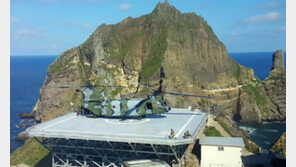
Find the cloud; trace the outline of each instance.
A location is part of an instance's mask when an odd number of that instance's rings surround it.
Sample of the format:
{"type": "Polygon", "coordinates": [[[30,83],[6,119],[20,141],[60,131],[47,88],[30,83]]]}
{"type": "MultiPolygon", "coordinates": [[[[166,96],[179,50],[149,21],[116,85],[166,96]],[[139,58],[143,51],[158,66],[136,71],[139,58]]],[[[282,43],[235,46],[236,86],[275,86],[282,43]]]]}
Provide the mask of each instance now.
{"type": "Polygon", "coordinates": [[[232,36],[238,36],[240,34],[238,32],[234,31],[229,34],[232,36]]]}
{"type": "Polygon", "coordinates": [[[59,46],[57,44],[53,43],[52,46],[52,48],[57,48],[59,46]]]}
{"type": "Polygon", "coordinates": [[[280,32],[285,32],[286,30],[286,26],[281,26],[283,27],[280,27],[276,30],[280,32]]]}
{"type": "Polygon", "coordinates": [[[245,19],[245,23],[250,24],[265,23],[272,22],[276,22],[281,20],[282,18],[281,14],[278,12],[272,12],[262,15],[254,16],[246,20],[245,19]]]}
{"type": "Polygon", "coordinates": [[[11,23],[19,23],[20,21],[18,18],[12,17],[10,20],[11,23]]]}
{"type": "Polygon", "coordinates": [[[95,27],[90,24],[86,23],[80,23],[75,21],[65,20],[66,21],[59,22],[55,24],[69,26],[74,27],[80,29],[91,29],[95,27]]]}
{"type": "Polygon", "coordinates": [[[83,24],[82,23],[82,27],[86,29],[91,29],[95,26],[93,26],[87,23],[83,24]]]}
{"type": "Polygon", "coordinates": [[[37,37],[41,37],[41,35],[38,31],[34,30],[20,30],[16,32],[14,36],[15,39],[18,39],[24,37],[28,37],[32,38],[37,37]]]}
{"type": "Polygon", "coordinates": [[[285,4],[284,3],[276,2],[270,2],[268,3],[267,3],[254,7],[253,10],[263,10],[274,9],[278,9],[285,8],[285,4]]]}
{"type": "Polygon", "coordinates": [[[122,11],[125,11],[131,9],[131,5],[129,4],[121,4],[118,9],[122,11]]]}

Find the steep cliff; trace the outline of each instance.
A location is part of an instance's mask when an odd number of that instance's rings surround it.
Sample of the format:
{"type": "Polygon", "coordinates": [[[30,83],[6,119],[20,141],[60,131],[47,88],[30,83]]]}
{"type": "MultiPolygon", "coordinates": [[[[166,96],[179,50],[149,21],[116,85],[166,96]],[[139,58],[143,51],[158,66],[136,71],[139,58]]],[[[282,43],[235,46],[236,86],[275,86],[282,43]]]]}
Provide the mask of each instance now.
{"type": "Polygon", "coordinates": [[[202,99],[194,97],[180,97],[169,95],[164,95],[165,101],[172,107],[186,107],[190,105],[204,109],[217,105],[227,116],[238,119],[244,122],[260,122],[271,115],[275,104],[266,98],[266,90],[262,89],[261,82],[254,75],[253,70],[243,67],[229,57],[226,48],[219,40],[202,16],[198,16],[194,13],[182,13],[166,1],[162,3],[158,3],[154,10],[149,14],[134,18],[129,17],[114,25],[101,24],[95,31],[84,43],[61,54],[48,68],[46,81],[40,92],[40,97],[34,109],[36,122],[41,122],[72,111],[70,101],[79,105],[81,96],[74,88],[62,89],[55,87],[84,85],[89,80],[97,85],[110,86],[104,90],[110,98],[121,98],[121,95],[136,92],[148,92],[144,88],[139,86],[141,82],[157,89],[161,86],[163,91],[167,91],[183,93],[214,96],[214,99],[202,99]]]}
{"type": "Polygon", "coordinates": [[[284,55],[282,50],[278,50],[272,55],[273,57],[272,68],[268,78],[261,82],[258,80],[252,82],[254,83],[248,84],[243,86],[240,94],[239,109],[239,116],[241,121],[247,123],[256,123],[264,121],[284,121],[286,117],[286,83],[285,64],[284,55]]]}

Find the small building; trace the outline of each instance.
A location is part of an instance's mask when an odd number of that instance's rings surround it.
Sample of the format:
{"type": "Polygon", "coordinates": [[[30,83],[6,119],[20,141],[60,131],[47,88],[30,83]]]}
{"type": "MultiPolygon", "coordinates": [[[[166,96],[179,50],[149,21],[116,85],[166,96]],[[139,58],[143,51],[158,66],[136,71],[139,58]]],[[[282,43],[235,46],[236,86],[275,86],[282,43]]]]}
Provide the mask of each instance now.
{"type": "Polygon", "coordinates": [[[241,158],[242,152],[242,148],[245,146],[242,138],[238,137],[202,137],[199,139],[199,143],[201,146],[201,167],[241,167],[243,166],[241,158]]]}

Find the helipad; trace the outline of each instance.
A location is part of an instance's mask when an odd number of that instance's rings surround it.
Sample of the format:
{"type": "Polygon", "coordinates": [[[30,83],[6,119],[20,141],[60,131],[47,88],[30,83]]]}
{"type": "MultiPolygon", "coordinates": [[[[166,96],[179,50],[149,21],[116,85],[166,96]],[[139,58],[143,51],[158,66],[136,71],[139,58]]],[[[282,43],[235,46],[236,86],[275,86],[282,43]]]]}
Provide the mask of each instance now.
{"type": "Polygon", "coordinates": [[[71,113],[34,126],[27,129],[27,133],[32,137],[57,138],[91,140],[121,142],[127,142],[147,144],[159,144],[172,145],[187,144],[193,142],[207,118],[207,114],[198,110],[192,111],[188,109],[181,109],[173,108],[167,113],[160,115],[149,116],[141,120],[133,119],[129,119],[121,120],[123,119],[100,118],[88,118],[84,116],[77,116],[76,113],[71,113]],[[175,130],[175,139],[171,139],[170,136],[171,129],[175,130]],[[185,138],[184,133],[188,130],[193,137],[185,138]]]}

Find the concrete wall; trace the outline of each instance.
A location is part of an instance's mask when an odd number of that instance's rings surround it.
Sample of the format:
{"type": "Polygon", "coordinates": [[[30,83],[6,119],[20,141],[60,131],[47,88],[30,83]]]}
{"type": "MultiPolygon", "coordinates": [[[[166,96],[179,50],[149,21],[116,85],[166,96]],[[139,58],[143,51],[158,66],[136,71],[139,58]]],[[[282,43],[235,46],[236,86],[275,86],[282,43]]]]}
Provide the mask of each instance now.
{"type": "Polygon", "coordinates": [[[242,147],[236,147],[224,146],[224,151],[218,151],[218,146],[210,146],[202,145],[201,148],[201,167],[242,167],[241,154],[242,147]]]}

